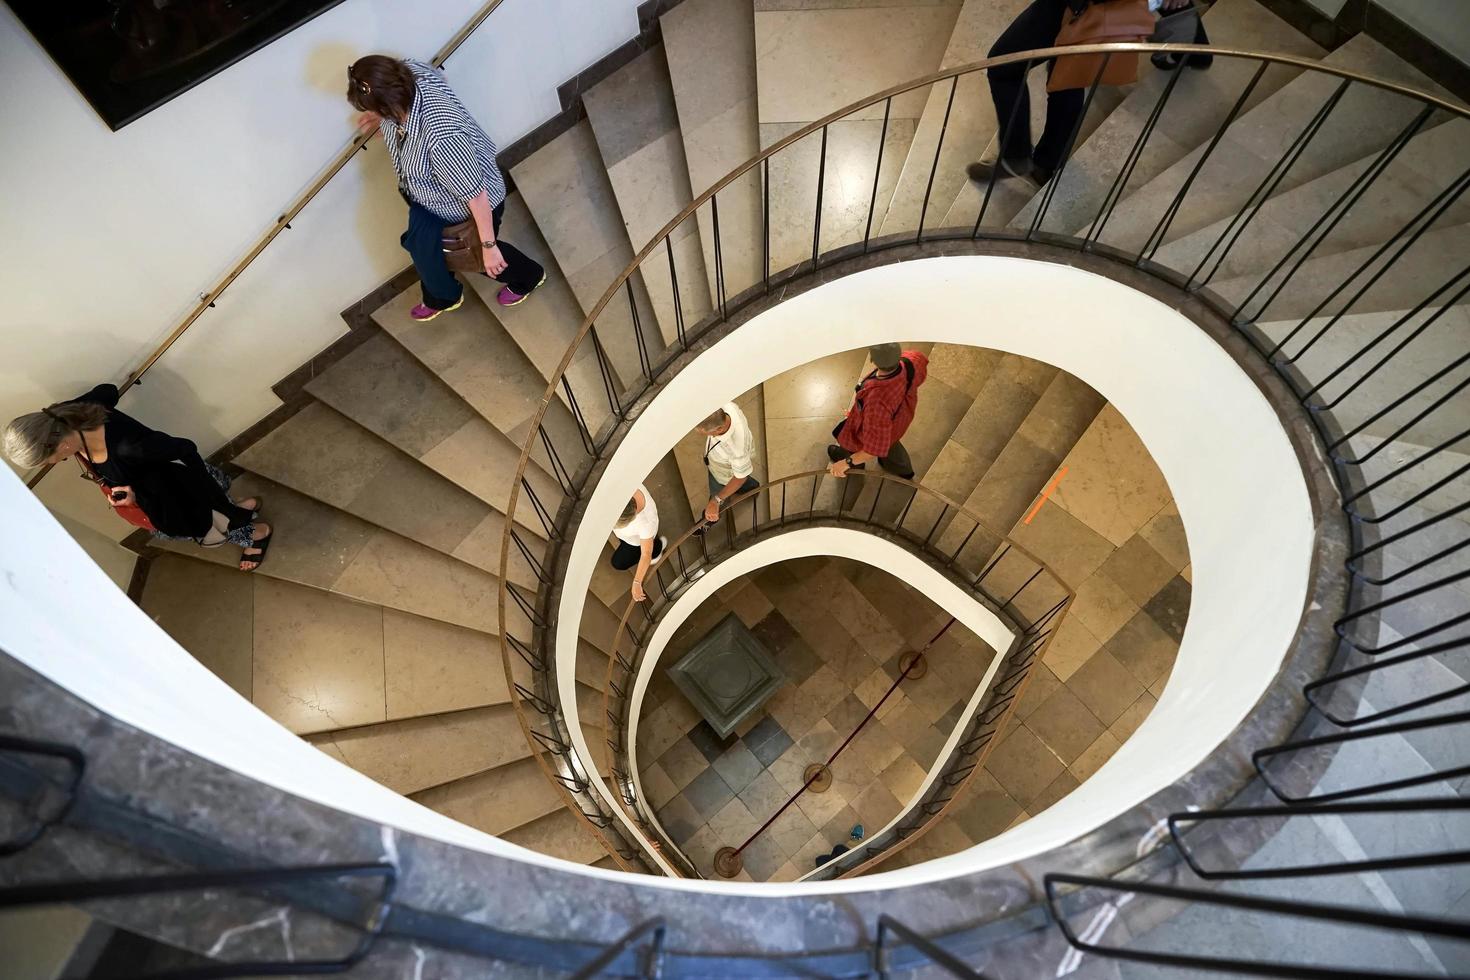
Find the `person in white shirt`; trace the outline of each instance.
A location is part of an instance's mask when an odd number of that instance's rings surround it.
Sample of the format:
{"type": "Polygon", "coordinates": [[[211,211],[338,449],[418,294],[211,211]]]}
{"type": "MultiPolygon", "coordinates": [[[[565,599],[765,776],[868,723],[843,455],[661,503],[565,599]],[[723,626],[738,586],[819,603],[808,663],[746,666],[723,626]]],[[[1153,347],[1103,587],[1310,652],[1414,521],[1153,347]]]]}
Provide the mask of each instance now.
{"type": "Polygon", "coordinates": [[[644,485],[640,484],[615,524],[613,533],[620,542],[610,559],[612,567],[618,570],[635,569],[630,592],[634,600],[640,602],[646,599],[643,582],[652,562],[660,556],[667,544],[667,539],[658,535],[659,523],[658,511],[652,496],[644,485]]]}
{"type": "Polygon", "coordinates": [[[700,423],[696,430],[705,437],[704,462],[707,468],[711,497],[704,511],[704,520],[711,524],[718,521],[722,504],[733,497],[759,487],[761,483],[753,477],[753,437],[746,417],[734,402],[725,404],[700,423]]]}

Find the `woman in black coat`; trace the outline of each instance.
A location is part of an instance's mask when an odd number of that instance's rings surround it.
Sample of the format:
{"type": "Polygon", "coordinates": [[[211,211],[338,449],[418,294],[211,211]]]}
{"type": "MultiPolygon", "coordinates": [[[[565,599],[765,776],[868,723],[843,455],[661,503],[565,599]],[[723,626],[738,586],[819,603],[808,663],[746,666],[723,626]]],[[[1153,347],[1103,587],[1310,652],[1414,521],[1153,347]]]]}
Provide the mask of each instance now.
{"type": "Polygon", "coordinates": [[[138,524],[138,510],[155,536],[172,540],[188,539],[208,548],[228,543],[242,548],[240,569],[251,572],[262,563],[271,538],[271,526],[257,520],[259,503],[254,497],[237,503],[228,496],[229,477],[203,460],[192,441],[152,430],[117,409],[118,387],[105,383],[74,399],[14,419],[5,432],[5,453],[16,465],[27,469],[76,457],[85,475],[107,490],[107,499],[126,519],[138,524]]]}

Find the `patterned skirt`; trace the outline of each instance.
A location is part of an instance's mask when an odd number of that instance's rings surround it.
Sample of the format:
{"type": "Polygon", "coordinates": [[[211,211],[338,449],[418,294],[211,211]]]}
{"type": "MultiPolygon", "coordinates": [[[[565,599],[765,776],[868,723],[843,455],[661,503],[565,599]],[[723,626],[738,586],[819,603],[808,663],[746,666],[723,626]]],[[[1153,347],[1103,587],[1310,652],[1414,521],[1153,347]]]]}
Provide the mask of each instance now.
{"type": "MultiPolygon", "coordinates": [[[[243,548],[253,545],[254,522],[235,528],[226,530],[223,540],[212,545],[206,545],[203,537],[174,536],[154,531],[153,537],[163,540],[192,541],[202,546],[213,547],[228,543],[243,548]]],[[[221,490],[227,493],[232,482],[229,476],[220,469],[205,460],[205,466],[211,477],[221,490]]]]}

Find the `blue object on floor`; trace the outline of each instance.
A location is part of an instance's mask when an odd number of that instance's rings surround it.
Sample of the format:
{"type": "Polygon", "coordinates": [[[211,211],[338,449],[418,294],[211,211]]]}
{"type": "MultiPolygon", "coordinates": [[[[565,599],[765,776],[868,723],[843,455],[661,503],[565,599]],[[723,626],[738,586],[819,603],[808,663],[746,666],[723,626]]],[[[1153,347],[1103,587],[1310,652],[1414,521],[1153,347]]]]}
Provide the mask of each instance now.
{"type": "Polygon", "coordinates": [[[864,836],[864,829],[862,824],[858,823],[853,826],[851,833],[851,838],[855,840],[861,840],[864,836]]]}

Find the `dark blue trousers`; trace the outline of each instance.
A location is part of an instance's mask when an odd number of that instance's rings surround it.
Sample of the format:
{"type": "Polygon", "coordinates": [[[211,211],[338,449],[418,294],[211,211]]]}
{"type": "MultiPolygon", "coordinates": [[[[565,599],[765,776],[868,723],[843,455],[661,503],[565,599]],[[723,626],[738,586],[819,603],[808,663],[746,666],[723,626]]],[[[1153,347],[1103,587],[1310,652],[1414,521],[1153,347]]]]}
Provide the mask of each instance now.
{"type": "MultiPolygon", "coordinates": [[[[409,225],[401,238],[402,247],[409,252],[421,280],[422,302],[432,309],[446,309],[460,300],[464,288],[445,263],[442,247],[443,228],[452,223],[415,203],[409,203],[409,225]]],[[[499,233],[504,206],[504,201],[492,210],[496,239],[508,267],[497,279],[515,292],[525,294],[534,289],[545,274],[542,266],[499,237],[499,233]]]]}

